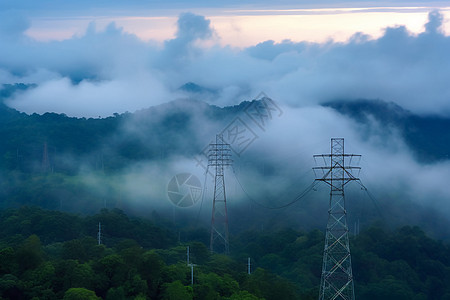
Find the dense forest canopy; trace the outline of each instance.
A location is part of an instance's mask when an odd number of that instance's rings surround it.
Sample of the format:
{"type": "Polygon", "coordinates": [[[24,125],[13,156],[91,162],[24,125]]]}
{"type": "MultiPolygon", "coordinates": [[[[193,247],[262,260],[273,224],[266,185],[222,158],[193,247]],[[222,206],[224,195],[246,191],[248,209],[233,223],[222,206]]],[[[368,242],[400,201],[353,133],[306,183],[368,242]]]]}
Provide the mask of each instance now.
{"type": "MultiPolygon", "coordinates": [[[[232,237],[232,250],[230,256],[211,254],[205,243],[209,240],[207,231],[174,227],[170,221],[133,218],[118,210],[103,210],[97,214],[86,217],[32,207],[24,207],[17,210],[8,209],[2,212],[0,218],[0,295],[5,299],[94,299],[98,297],[105,299],[234,299],[256,300],[261,299],[317,299],[320,276],[324,234],[316,229],[308,232],[289,229],[274,231],[246,231],[232,237]],[[191,286],[191,272],[186,260],[186,248],[190,247],[190,262],[194,264],[194,285],[191,286]],[[100,221],[103,229],[100,246],[96,237],[100,221]],[[251,275],[247,271],[247,258],[251,257],[251,275]]],[[[450,246],[429,237],[418,227],[403,227],[393,231],[374,225],[351,237],[356,296],[361,299],[450,299],[450,246]]]]}

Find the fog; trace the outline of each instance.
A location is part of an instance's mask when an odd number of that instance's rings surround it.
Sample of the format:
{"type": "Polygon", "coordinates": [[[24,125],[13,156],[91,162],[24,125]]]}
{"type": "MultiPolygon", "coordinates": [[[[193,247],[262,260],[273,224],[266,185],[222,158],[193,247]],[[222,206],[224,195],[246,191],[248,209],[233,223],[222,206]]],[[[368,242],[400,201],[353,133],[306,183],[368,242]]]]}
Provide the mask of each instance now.
{"type": "MultiPolygon", "coordinates": [[[[179,99],[194,99],[222,107],[234,105],[254,99],[262,91],[278,104],[279,111],[268,119],[263,128],[242,112],[240,118],[255,134],[254,142],[234,156],[235,168],[227,171],[230,205],[238,210],[248,206],[251,197],[271,206],[288,203],[314,180],[312,155],[329,152],[331,137],[344,137],[346,142],[346,152],[362,154],[360,179],[382,204],[392,205],[396,200],[401,205],[438,209],[443,214],[449,213],[450,194],[445,186],[450,170],[448,161],[429,163],[418,162],[398,128],[384,128],[375,119],[363,125],[320,104],[335,100],[378,99],[395,103],[417,115],[437,115],[450,118],[450,86],[448,80],[450,73],[450,39],[441,30],[443,16],[437,11],[432,11],[422,33],[415,35],[402,26],[385,29],[383,36],[375,39],[358,32],[346,43],[328,42],[323,44],[286,41],[279,43],[266,41],[245,49],[236,49],[215,43],[219,37],[207,17],[185,12],[178,17],[176,37],[160,45],[154,42],[145,42],[112,23],[103,30],[98,30],[93,22],[84,34],[62,41],[40,42],[27,37],[24,33],[30,26],[29,19],[20,13],[11,11],[0,16],[0,84],[24,83],[36,85],[23,91],[18,91],[4,101],[8,106],[27,113],[55,112],[78,117],[106,117],[116,113],[133,112],[179,99]],[[190,82],[195,83],[199,90],[191,91],[179,88],[190,82]],[[246,193],[239,187],[240,183],[245,187],[246,193]]],[[[192,115],[188,134],[177,139],[178,149],[192,148],[197,150],[132,163],[107,178],[82,163],[77,162],[85,183],[101,198],[108,198],[112,192],[126,195],[123,206],[138,212],[140,207],[179,211],[167,198],[167,184],[174,175],[186,172],[196,175],[203,184],[204,172],[195,159],[210,142],[234,120],[234,116],[219,120],[204,116],[204,106],[197,109],[183,108],[192,115]]],[[[322,188],[296,207],[299,214],[283,211],[294,219],[302,216],[312,222],[316,213],[327,204],[327,188],[322,188]],[[318,201],[324,202],[312,213],[307,212],[318,201]]],[[[119,140],[130,135],[140,138],[149,149],[160,143],[148,137],[148,132],[142,130],[139,112],[122,126],[113,138],[119,140]]],[[[364,193],[356,192],[360,187],[356,185],[355,194],[367,211],[374,211],[374,205],[364,193]]],[[[211,178],[207,177],[208,191],[202,210],[206,219],[211,205],[211,178]]],[[[198,204],[180,211],[190,216],[197,215],[200,208],[198,204]]],[[[394,216],[401,221],[415,223],[414,216],[394,216]]],[[[114,140],[107,140],[100,150],[105,151],[114,145],[114,140]]],[[[157,113],[163,116],[171,111],[169,106],[157,113]]],[[[151,120],[157,124],[158,116],[151,120]]]]}

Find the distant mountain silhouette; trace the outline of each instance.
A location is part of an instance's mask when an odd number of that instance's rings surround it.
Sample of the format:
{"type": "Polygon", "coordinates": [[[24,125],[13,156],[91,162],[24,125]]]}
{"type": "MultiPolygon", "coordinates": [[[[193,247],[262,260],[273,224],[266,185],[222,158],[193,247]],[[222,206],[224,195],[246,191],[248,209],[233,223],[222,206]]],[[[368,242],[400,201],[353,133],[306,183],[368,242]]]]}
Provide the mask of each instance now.
{"type": "Polygon", "coordinates": [[[184,91],[189,93],[198,94],[207,93],[215,95],[218,92],[215,90],[210,88],[206,88],[197,84],[192,82],[188,82],[180,87],[179,90],[184,91]]]}
{"type": "MultiPolygon", "coordinates": [[[[57,171],[70,172],[75,166],[69,164],[67,157],[95,166],[102,160],[103,167],[111,170],[120,169],[135,161],[144,160],[160,160],[175,155],[191,157],[199,153],[221,129],[254,102],[246,101],[234,106],[222,107],[211,105],[191,97],[140,110],[136,112],[119,114],[106,118],[76,118],[54,113],[36,114],[29,115],[19,112],[0,103],[0,167],[7,169],[19,169],[23,171],[32,171],[42,163],[44,145],[47,145],[48,154],[57,171]]],[[[394,130],[398,132],[415,154],[418,160],[425,162],[432,162],[447,159],[450,152],[450,118],[416,115],[395,104],[377,100],[358,99],[360,100],[338,100],[322,104],[364,125],[359,128],[362,137],[368,137],[374,134],[383,135],[389,134],[394,130]]],[[[0,100],[5,99],[18,90],[24,90],[33,86],[22,84],[4,85],[0,92],[0,100]]],[[[193,83],[187,83],[182,88],[199,92],[202,88],[193,83]]]]}
{"type": "MultiPolygon", "coordinates": [[[[213,132],[223,129],[223,124],[233,119],[238,113],[243,111],[252,102],[244,101],[238,105],[221,108],[198,100],[188,99],[182,99],[130,113],[117,114],[106,118],[81,118],[69,117],[64,114],[49,113],[29,115],[8,107],[0,101],[0,138],[2,142],[0,146],[0,166],[6,169],[19,169],[23,171],[33,171],[39,166],[43,156],[43,147],[47,143],[47,150],[58,171],[70,172],[71,166],[65,162],[67,156],[80,162],[97,165],[101,155],[102,164],[107,168],[114,170],[127,166],[130,162],[142,160],[160,160],[172,155],[194,156],[203,149],[207,142],[196,139],[201,131],[203,136],[208,135],[214,136],[213,132]],[[200,124],[201,120],[218,126],[218,128],[208,128],[200,124]]],[[[0,96],[5,98],[18,89],[25,89],[29,87],[25,85],[11,85],[4,87],[0,96]]]]}
{"type": "Polygon", "coordinates": [[[342,100],[325,103],[323,105],[334,109],[340,113],[349,117],[362,124],[369,124],[374,120],[386,133],[394,129],[398,131],[415,154],[417,159],[424,162],[431,162],[448,159],[450,154],[450,118],[446,118],[438,116],[423,116],[414,114],[391,102],[386,102],[378,100],[357,99],[359,100],[342,100]]]}

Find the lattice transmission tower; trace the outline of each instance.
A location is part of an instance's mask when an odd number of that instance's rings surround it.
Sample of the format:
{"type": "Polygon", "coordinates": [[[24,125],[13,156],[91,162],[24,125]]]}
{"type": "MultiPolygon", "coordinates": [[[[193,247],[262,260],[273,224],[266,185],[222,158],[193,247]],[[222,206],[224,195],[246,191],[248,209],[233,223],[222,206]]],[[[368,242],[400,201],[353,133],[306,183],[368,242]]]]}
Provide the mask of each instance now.
{"type": "Polygon", "coordinates": [[[350,250],[347,221],[347,214],[345,206],[344,186],[348,183],[355,180],[360,180],[353,173],[359,173],[360,167],[352,166],[353,160],[360,160],[361,155],[349,154],[345,154],[344,149],[344,138],[331,138],[331,154],[314,155],[314,160],[320,159],[321,165],[313,168],[316,174],[317,180],[326,182],[330,187],[329,213],[325,240],[319,300],[329,300],[333,299],[346,300],[355,300],[350,250]],[[323,176],[317,176],[318,171],[323,176]]]}
{"type": "Polygon", "coordinates": [[[217,134],[215,143],[211,143],[208,152],[208,167],[215,167],[214,190],[211,224],[210,249],[213,252],[229,254],[229,242],[228,221],[226,201],[226,192],[224,176],[224,167],[232,165],[231,152],[230,144],[224,142],[222,134],[217,134]]]}

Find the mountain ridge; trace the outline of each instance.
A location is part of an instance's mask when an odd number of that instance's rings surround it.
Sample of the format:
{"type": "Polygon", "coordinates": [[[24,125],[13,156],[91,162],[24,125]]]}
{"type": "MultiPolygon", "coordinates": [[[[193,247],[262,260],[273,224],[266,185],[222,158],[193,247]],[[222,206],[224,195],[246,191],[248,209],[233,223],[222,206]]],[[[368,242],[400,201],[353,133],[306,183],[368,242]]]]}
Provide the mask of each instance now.
{"type": "MultiPolygon", "coordinates": [[[[323,103],[322,106],[329,107],[361,124],[366,125],[370,127],[373,120],[377,121],[383,130],[383,134],[387,134],[393,128],[397,129],[406,143],[412,150],[417,160],[427,163],[431,163],[449,159],[450,152],[450,118],[434,115],[428,115],[422,116],[413,113],[392,102],[387,102],[380,100],[357,99],[355,100],[337,100],[330,102],[323,103]]],[[[367,134],[367,130],[359,133],[363,135],[367,134]]]]}
{"type": "MultiPolygon", "coordinates": [[[[185,98],[142,109],[132,113],[127,112],[103,118],[78,118],[56,113],[28,114],[13,109],[0,102],[0,136],[4,142],[0,147],[0,165],[9,169],[18,167],[19,156],[29,158],[28,166],[42,159],[44,143],[60,152],[75,153],[86,156],[98,151],[109,153],[114,150],[104,148],[103,144],[113,147],[118,147],[118,151],[126,160],[118,164],[124,166],[135,154],[138,159],[155,159],[160,153],[169,151],[166,155],[186,153],[197,154],[203,142],[191,139],[191,144],[182,150],[176,148],[187,136],[192,135],[199,118],[218,123],[230,120],[258,100],[244,101],[236,105],[221,107],[193,98],[185,98]],[[148,132],[148,135],[141,133],[135,136],[126,133],[124,138],[117,137],[130,122],[137,131],[148,132]]],[[[450,119],[437,116],[419,116],[394,103],[380,100],[358,99],[354,100],[335,100],[321,104],[363,125],[359,133],[363,138],[375,133],[369,130],[375,121],[382,130],[381,134],[388,134],[393,128],[397,130],[413,152],[417,160],[428,163],[446,160],[450,152],[450,119]]],[[[13,89],[23,90],[30,87],[25,85],[9,85],[0,92],[0,98],[12,93],[13,89]]]]}

